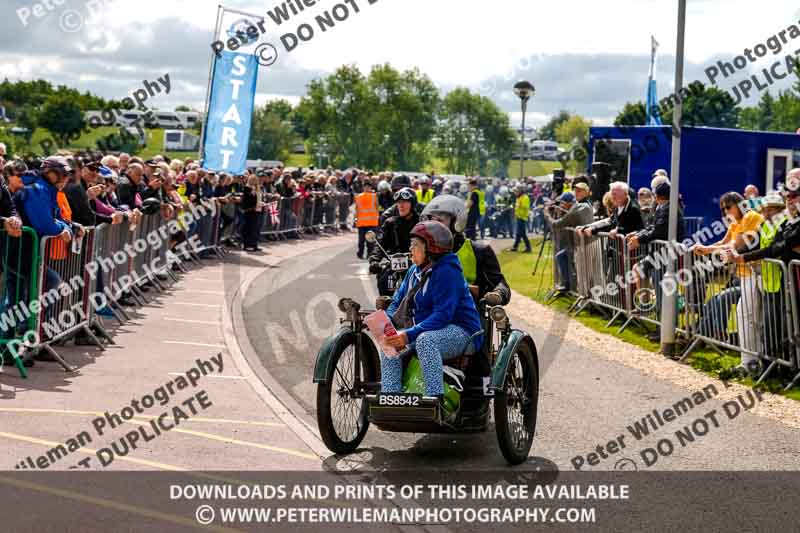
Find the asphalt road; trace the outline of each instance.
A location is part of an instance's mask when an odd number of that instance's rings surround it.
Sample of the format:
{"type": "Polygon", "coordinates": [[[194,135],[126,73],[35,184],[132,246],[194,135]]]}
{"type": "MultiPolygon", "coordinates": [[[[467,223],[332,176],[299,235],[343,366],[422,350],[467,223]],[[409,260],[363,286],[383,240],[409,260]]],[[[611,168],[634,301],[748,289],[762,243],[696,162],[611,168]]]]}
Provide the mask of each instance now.
{"type": "MultiPolygon", "coordinates": [[[[756,396],[742,397],[738,408],[717,398],[713,385],[703,390],[687,390],[599,356],[563,335],[563,323],[541,324],[535,316],[511,316],[513,326],[531,333],[539,349],[541,371],[538,422],[529,466],[563,471],[580,470],[678,470],[683,471],[800,470],[800,441],[792,428],[748,412],[744,407],[760,401],[756,396]],[[636,426],[649,426],[646,436],[636,426]]],[[[301,257],[288,259],[277,268],[267,270],[250,285],[242,306],[247,336],[263,365],[302,409],[293,414],[315,427],[315,387],[311,380],[316,353],[324,338],[337,330],[340,313],[335,309],[338,298],[346,295],[371,307],[374,300],[374,280],[367,272],[367,263],[356,258],[355,247],[327,246],[322,241],[319,248],[301,257]]],[[[492,426],[486,434],[456,436],[386,433],[371,427],[359,452],[349,459],[359,468],[383,471],[397,469],[489,469],[505,467],[492,426]]],[[[341,460],[331,457],[327,461],[335,463],[341,460]]]]}

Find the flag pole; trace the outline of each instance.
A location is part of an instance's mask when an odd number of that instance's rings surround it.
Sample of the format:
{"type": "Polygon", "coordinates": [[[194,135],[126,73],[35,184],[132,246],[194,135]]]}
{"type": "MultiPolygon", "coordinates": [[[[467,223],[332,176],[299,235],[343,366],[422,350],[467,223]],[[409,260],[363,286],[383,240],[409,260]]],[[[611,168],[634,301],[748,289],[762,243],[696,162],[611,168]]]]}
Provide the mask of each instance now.
{"type": "MultiPolygon", "coordinates": [[[[204,151],[206,135],[206,130],[208,119],[208,111],[210,103],[211,89],[212,79],[217,57],[217,54],[212,51],[212,59],[210,62],[203,116],[201,126],[201,137],[199,149],[198,158],[202,160],[204,151]]],[[[220,28],[225,8],[220,4],[218,7],[216,22],[212,42],[216,41],[220,33],[220,28]]]]}

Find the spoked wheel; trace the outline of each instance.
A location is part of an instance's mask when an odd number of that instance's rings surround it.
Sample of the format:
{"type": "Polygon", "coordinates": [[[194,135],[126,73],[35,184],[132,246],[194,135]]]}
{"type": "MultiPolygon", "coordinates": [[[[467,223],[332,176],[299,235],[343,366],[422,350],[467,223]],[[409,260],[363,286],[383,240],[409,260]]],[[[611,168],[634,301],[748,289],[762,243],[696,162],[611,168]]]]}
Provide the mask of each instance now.
{"type": "MultiPolygon", "coordinates": [[[[356,350],[356,337],[354,333],[341,338],[334,351],[331,363],[332,370],[326,382],[318,385],[317,392],[317,420],[322,440],[331,451],[337,454],[345,454],[355,451],[366,434],[369,424],[367,416],[368,408],[365,397],[355,388],[356,350]]],[[[364,360],[359,360],[361,381],[375,381],[375,371],[373,365],[364,360]]]]}
{"type": "Polygon", "coordinates": [[[520,342],[510,359],[502,391],[497,392],[494,401],[494,416],[499,446],[504,457],[508,462],[515,465],[524,462],[528,457],[535,433],[538,399],[538,376],[532,351],[528,344],[520,342]]]}

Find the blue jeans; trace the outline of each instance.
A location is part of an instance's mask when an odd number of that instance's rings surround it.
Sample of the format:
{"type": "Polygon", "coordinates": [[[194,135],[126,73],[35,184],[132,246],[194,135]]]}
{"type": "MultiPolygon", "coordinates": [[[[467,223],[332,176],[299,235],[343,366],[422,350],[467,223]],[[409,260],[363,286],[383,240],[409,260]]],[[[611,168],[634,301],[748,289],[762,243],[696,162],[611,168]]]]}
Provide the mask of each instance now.
{"type": "MultiPolygon", "coordinates": [[[[452,324],[440,330],[428,331],[419,335],[416,340],[416,349],[422,370],[425,383],[427,396],[438,396],[444,394],[443,375],[443,361],[462,355],[469,341],[470,337],[463,329],[458,326],[452,324]]],[[[400,357],[390,358],[381,353],[381,392],[401,392],[403,367],[400,357]]]]}
{"type": "Polygon", "coordinates": [[[529,240],[527,236],[527,220],[517,219],[516,222],[516,235],[514,243],[512,248],[516,249],[521,241],[524,241],[527,250],[531,250],[531,245],[529,240]]]}
{"type": "Polygon", "coordinates": [[[561,285],[569,291],[571,287],[570,258],[568,249],[563,249],[556,253],[555,257],[561,279],[561,285]]]}

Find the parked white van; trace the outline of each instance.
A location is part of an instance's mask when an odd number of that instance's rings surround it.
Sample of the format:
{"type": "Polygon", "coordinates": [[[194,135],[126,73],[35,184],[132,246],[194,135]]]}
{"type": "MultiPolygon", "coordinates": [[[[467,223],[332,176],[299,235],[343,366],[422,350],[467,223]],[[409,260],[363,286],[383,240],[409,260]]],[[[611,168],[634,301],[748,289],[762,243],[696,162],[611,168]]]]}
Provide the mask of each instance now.
{"type": "Polygon", "coordinates": [[[532,159],[553,160],[558,160],[558,144],[553,141],[536,140],[531,143],[531,155],[532,159]]]}

